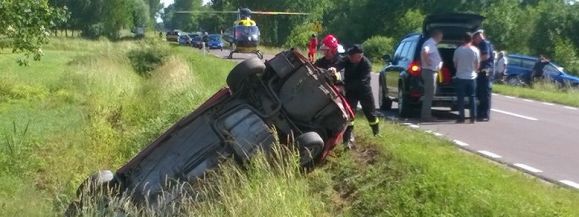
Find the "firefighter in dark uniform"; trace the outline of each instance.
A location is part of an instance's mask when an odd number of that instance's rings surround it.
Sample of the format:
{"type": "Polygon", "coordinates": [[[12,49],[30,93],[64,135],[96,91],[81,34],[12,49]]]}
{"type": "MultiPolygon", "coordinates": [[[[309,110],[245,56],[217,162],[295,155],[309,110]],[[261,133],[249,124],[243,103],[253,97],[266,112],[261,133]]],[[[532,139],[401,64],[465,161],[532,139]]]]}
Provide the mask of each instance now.
{"type": "MultiPolygon", "coordinates": [[[[337,64],[335,68],[330,68],[330,71],[337,71],[344,70],[344,77],[343,81],[345,86],[346,98],[350,107],[354,110],[357,108],[358,102],[362,105],[362,109],[369,123],[373,133],[376,136],[379,132],[379,120],[375,113],[375,107],[371,84],[371,75],[372,65],[368,58],[363,55],[363,50],[360,45],[355,45],[348,50],[348,56],[340,60],[337,64]]],[[[353,132],[354,126],[352,122],[347,128],[344,135],[344,144],[350,148],[354,148],[354,139],[353,132]]]]}

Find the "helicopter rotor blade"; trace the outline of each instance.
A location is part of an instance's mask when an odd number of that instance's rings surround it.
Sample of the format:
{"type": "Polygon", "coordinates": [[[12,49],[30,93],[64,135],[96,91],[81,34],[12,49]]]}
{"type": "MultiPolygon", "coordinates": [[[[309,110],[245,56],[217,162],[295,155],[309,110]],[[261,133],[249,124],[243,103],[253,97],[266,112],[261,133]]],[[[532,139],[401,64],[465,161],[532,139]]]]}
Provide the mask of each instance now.
{"type": "Polygon", "coordinates": [[[236,14],[240,12],[238,11],[177,11],[174,13],[181,14],[212,14],[210,13],[217,14],[236,14]]]}
{"type": "Polygon", "coordinates": [[[265,11],[251,11],[252,14],[269,15],[310,15],[310,13],[291,12],[283,12],[265,11]]]}

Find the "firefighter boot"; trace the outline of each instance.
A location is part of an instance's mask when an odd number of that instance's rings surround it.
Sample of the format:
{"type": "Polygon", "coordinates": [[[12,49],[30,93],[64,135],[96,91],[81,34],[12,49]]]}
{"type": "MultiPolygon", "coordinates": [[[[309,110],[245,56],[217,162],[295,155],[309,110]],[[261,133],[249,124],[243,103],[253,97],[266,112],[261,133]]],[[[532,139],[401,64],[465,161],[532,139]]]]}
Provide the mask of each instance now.
{"type": "Polygon", "coordinates": [[[353,130],[353,126],[348,126],[345,131],[343,137],[343,144],[349,149],[353,149],[355,145],[354,144],[355,138],[354,140],[353,130]]]}

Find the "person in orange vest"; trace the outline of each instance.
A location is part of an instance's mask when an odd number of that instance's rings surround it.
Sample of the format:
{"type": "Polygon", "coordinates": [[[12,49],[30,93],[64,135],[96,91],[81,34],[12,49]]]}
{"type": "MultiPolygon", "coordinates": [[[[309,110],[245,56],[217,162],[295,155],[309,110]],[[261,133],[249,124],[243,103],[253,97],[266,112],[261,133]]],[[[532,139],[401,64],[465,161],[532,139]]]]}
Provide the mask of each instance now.
{"type": "Polygon", "coordinates": [[[308,55],[309,61],[313,63],[315,60],[316,62],[316,54],[317,52],[318,42],[317,38],[315,34],[312,34],[312,35],[308,44],[308,55]]]}

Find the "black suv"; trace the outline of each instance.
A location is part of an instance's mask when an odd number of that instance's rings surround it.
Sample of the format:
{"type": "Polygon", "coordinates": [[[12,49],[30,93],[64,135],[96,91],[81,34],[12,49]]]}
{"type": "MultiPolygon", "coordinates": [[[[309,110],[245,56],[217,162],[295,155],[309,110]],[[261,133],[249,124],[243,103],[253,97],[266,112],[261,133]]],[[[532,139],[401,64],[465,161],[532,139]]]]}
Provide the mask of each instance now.
{"type": "Polygon", "coordinates": [[[453,13],[449,14],[430,15],[424,20],[422,33],[418,33],[410,34],[404,37],[397,46],[393,56],[387,55],[384,56],[387,65],[380,73],[379,89],[380,105],[382,109],[387,110],[391,108],[392,101],[398,101],[398,112],[401,117],[407,117],[411,116],[420,110],[424,89],[421,74],[420,53],[424,43],[429,39],[430,32],[435,29],[441,30],[444,35],[443,40],[437,45],[443,61],[443,66],[438,76],[436,93],[433,99],[433,106],[442,107],[449,107],[453,106],[456,100],[456,95],[453,80],[456,72],[453,61],[454,50],[462,43],[462,36],[467,32],[473,32],[480,28],[484,17],[473,14],[453,13]]]}

